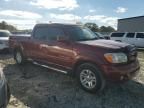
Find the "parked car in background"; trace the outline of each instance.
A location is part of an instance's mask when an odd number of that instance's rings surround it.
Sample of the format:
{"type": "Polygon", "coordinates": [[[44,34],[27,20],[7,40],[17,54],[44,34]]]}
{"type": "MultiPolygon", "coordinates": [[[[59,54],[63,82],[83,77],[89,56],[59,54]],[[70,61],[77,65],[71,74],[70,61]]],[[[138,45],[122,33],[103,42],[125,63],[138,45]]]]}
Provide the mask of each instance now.
{"type": "Polygon", "coordinates": [[[98,32],[93,32],[101,39],[105,39],[109,40],[111,38],[107,35],[104,35],[98,32]]]}
{"type": "Polygon", "coordinates": [[[140,68],[139,63],[137,59],[137,52],[135,47],[128,44],[114,41],[110,40],[99,39],[92,31],[85,27],[77,25],[67,24],[37,24],[34,28],[31,37],[21,36],[11,36],[9,43],[14,55],[14,58],[17,64],[22,64],[28,60],[33,62],[34,64],[49,68],[76,77],[79,83],[84,90],[91,92],[95,92],[104,88],[106,81],[121,82],[129,80],[137,74],[140,68]]]}
{"type": "Polygon", "coordinates": [[[115,33],[111,33],[110,38],[112,40],[116,40],[116,41],[128,43],[136,46],[137,47],[143,47],[144,49],[144,33],[142,32],[128,33],[129,32],[119,33],[121,32],[117,33],[119,32],[113,32],[115,33]]]}
{"type": "Polygon", "coordinates": [[[10,90],[6,80],[5,76],[0,68],[0,108],[6,108],[7,105],[10,99],[10,90]]]}
{"type": "Polygon", "coordinates": [[[103,36],[106,40],[110,40],[110,36],[108,35],[103,35],[103,36]]]}
{"type": "Polygon", "coordinates": [[[8,50],[9,48],[9,43],[8,45],[9,40],[9,36],[12,34],[7,30],[0,30],[0,50],[8,50]]]}
{"type": "Polygon", "coordinates": [[[98,32],[93,32],[101,39],[106,39],[102,36],[103,35],[98,32]]]}

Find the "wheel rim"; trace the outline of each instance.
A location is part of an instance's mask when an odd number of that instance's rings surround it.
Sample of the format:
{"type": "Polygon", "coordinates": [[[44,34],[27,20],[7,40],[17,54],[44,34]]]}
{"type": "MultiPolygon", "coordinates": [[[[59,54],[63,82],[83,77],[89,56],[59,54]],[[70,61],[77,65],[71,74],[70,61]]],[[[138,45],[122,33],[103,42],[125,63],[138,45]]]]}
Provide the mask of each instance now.
{"type": "Polygon", "coordinates": [[[81,71],[80,76],[80,81],[83,86],[88,89],[91,89],[95,87],[96,85],[96,77],[94,73],[93,71],[92,73],[92,71],[88,69],[85,69],[81,71]]]}
{"type": "Polygon", "coordinates": [[[21,63],[22,59],[20,52],[17,52],[16,55],[16,59],[18,63],[21,63]]]}

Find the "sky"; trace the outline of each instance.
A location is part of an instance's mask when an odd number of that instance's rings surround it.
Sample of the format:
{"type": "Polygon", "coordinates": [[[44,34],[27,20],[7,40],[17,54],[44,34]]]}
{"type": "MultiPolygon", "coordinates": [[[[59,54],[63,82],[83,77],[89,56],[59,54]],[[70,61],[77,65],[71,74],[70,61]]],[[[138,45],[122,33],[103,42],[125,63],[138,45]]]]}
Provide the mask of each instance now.
{"type": "Polygon", "coordinates": [[[47,23],[51,22],[64,23],[73,23],[80,22],[84,23],[89,22],[93,22],[97,24],[99,26],[111,26],[115,28],[116,30],[117,26],[117,19],[139,16],[140,16],[144,15],[144,8],[143,3],[144,5],[144,0],[0,0],[0,22],[2,21],[6,21],[7,23],[12,24],[18,28],[19,29],[32,29],[35,24],[40,23],[47,23]]]}

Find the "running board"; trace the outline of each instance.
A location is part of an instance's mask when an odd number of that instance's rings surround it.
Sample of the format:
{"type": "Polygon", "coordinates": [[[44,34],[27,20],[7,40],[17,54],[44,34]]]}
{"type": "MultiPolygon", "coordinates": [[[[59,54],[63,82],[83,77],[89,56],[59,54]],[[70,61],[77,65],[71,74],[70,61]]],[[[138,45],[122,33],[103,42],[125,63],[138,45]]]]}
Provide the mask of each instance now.
{"type": "Polygon", "coordinates": [[[33,62],[33,64],[41,66],[46,68],[60,72],[65,73],[63,74],[67,74],[67,71],[65,71],[55,68],[45,65],[42,65],[36,62],[33,62]]]}

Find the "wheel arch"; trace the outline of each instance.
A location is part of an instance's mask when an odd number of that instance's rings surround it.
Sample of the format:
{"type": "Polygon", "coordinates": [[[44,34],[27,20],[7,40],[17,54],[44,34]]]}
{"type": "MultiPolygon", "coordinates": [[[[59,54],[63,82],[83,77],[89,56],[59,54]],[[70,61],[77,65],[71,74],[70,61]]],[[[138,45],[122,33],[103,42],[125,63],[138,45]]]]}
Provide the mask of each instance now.
{"type": "Polygon", "coordinates": [[[101,81],[101,86],[99,90],[97,91],[103,90],[106,84],[106,82],[104,74],[100,66],[96,63],[92,61],[86,60],[79,60],[81,61],[77,61],[76,65],[75,63],[74,74],[75,78],[77,75],[77,71],[76,71],[78,67],[79,66],[83,64],[90,64],[95,67],[97,67],[95,68],[99,70],[97,71],[100,79],[101,81]]]}
{"type": "Polygon", "coordinates": [[[76,75],[76,71],[79,66],[85,63],[89,63],[94,65],[98,68],[99,68],[100,71],[102,69],[98,67],[100,67],[100,65],[97,65],[99,64],[95,62],[90,60],[77,60],[73,67],[73,75],[75,76],[76,75]]]}
{"type": "Polygon", "coordinates": [[[14,46],[13,53],[15,53],[17,51],[21,51],[22,54],[23,52],[23,46],[20,44],[18,44],[14,46]]]}

